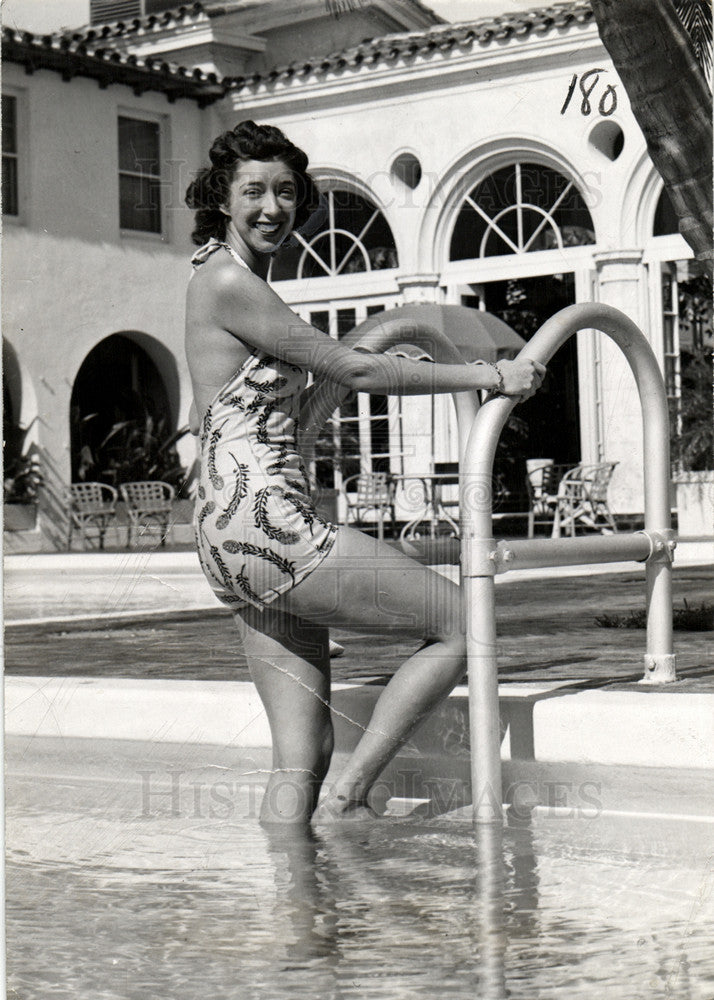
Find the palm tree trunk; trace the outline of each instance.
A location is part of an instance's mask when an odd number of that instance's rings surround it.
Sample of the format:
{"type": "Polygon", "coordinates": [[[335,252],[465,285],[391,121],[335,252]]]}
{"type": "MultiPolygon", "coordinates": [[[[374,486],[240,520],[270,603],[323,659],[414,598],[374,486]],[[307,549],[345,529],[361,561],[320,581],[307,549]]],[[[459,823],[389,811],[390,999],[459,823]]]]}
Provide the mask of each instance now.
{"type": "Polygon", "coordinates": [[[662,178],[678,217],[680,231],[711,276],[713,265],[712,235],[714,219],[712,208],[712,98],[704,75],[698,64],[692,43],[678,16],[672,0],[591,0],[601,39],[611,58],[629,97],[633,113],[645,137],[651,159],[662,178]]]}

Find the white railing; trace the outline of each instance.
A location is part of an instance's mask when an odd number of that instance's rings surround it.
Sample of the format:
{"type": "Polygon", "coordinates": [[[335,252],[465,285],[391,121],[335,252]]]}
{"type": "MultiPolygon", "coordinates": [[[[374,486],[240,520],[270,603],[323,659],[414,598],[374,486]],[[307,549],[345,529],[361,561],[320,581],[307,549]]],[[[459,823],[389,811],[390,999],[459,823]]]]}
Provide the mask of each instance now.
{"type": "MultiPolygon", "coordinates": [[[[476,824],[502,822],[500,735],[495,608],[495,574],[517,568],[572,565],[634,560],[646,562],[647,634],[643,683],[660,684],[676,680],[672,638],[672,561],[675,543],[671,528],[669,498],[669,425],[665,388],[657,361],[644,335],[624,314],[604,304],[586,304],[567,307],[545,323],[519,354],[545,364],[572,335],[581,330],[600,330],[621,348],[635,376],[642,409],[644,449],[645,530],[606,536],[517,540],[497,543],[493,536],[492,489],[494,457],[499,436],[517,400],[492,396],[480,408],[477,392],[454,394],[459,431],[462,584],[466,592],[472,788],[476,824]]],[[[301,417],[307,451],[325,419],[340,402],[334,392],[325,387],[316,389],[308,398],[301,417]]],[[[435,360],[453,364],[463,359],[446,336],[432,329],[409,327],[409,340],[417,346],[427,346],[435,360]]],[[[385,313],[384,323],[351,347],[377,352],[405,340],[404,324],[385,313]]]]}
{"type": "Polygon", "coordinates": [[[601,330],[621,348],[634,374],[642,408],[644,448],[645,531],[601,537],[520,540],[497,545],[493,537],[491,485],[496,444],[516,400],[496,396],[485,402],[473,423],[462,464],[460,508],[462,531],[462,567],[468,617],[468,659],[472,786],[475,823],[499,822],[502,818],[500,741],[495,618],[495,573],[518,567],[594,563],[631,559],[646,561],[647,629],[644,682],[663,683],[676,679],[672,640],[672,558],[675,544],[671,530],[669,499],[669,435],[667,403],[663,381],[656,359],[643,333],[621,312],[604,304],[571,305],[545,323],[518,355],[547,364],[558,348],[578,330],[601,330]]]}

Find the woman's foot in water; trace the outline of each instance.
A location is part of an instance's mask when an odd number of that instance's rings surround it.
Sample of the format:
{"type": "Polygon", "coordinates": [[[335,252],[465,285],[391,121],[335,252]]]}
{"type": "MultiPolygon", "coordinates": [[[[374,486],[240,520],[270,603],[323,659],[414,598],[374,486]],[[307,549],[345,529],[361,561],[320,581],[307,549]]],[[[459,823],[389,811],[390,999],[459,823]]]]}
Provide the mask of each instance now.
{"type": "Polygon", "coordinates": [[[365,801],[353,799],[339,794],[328,794],[319,805],[312,817],[312,821],[317,824],[329,824],[345,822],[359,822],[370,821],[380,817],[365,801]]]}

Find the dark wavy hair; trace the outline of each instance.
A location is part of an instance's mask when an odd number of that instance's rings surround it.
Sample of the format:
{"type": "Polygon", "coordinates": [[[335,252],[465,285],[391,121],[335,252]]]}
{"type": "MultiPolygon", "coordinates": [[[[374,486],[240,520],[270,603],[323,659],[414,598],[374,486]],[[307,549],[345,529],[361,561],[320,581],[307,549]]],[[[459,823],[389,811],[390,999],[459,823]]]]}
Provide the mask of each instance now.
{"type": "Polygon", "coordinates": [[[192,241],[200,247],[212,237],[224,240],[228,218],[220,209],[226,204],[238,164],[247,160],[280,160],[294,173],[297,189],[297,207],[294,229],[300,229],[319,205],[319,192],[307,170],[308,156],[290,141],[278,127],[257,124],[247,119],[214,139],[209,153],[211,166],[200,170],[187,189],[185,200],[189,208],[195,210],[195,227],[192,233],[192,241]]]}

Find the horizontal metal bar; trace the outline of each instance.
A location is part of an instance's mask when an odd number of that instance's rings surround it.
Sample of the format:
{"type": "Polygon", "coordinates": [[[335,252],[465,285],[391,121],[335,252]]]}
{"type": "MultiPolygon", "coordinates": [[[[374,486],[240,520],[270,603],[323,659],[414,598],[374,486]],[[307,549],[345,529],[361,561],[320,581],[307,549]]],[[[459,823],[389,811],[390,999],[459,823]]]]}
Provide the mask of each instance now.
{"type": "Polygon", "coordinates": [[[652,548],[650,538],[643,531],[631,534],[620,534],[549,539],[533,539],[499,542],[496,547],[494,560],[497,572],[517,569],[625,561],[644,561],[649,558],[652,548]]]}

